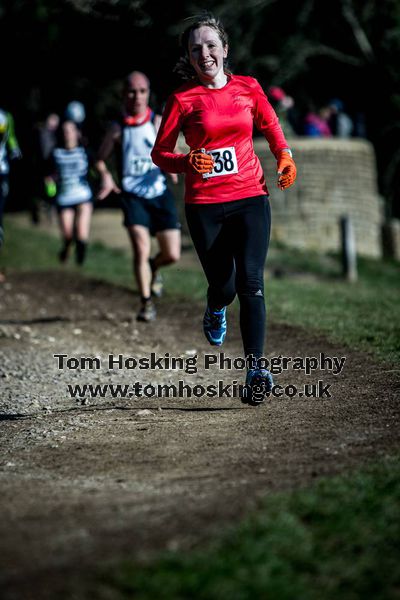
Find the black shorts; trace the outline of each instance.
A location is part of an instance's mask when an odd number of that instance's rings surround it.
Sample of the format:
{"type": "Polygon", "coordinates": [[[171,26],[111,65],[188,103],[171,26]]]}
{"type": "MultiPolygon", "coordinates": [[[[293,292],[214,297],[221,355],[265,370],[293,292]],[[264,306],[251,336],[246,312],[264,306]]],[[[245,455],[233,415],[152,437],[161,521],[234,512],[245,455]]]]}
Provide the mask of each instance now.
{"type": "Polygon", "coordinates": [[[69,205],[63,205],[55,204],[56,208],[58,214],[60,214],[65,210],[69,209],[73,209],[76,214],[76,212],[78,207],[84,204],[88,203],[93,204],[93,200],[89,198],[89,200],[69,205]]]}
{"type": "Polygon", "coordinates": [[[180,229],[180,225],[176,208],[174,197],[171,192],[167,189],[162,195],[152,199],[146,199],[124,192],[121,198],[121,205],[124,215],[124,220],[123,224],[127,227],[135,225],[141,225],[147,227],[150,231],[151,235],[155,235],[158,232],[169,229],[180,229]]]}

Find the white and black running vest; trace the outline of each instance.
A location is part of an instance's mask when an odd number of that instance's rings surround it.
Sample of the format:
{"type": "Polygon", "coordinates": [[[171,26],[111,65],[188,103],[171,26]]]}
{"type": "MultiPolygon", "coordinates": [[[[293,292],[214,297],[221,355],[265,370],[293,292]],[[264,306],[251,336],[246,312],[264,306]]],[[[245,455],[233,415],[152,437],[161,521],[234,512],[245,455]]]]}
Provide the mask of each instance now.
{"type": "Polygon", "coordinates": [[[159,168],[153,163],[150,155],[156,138],[156,130],[152,119],[143,124],[130,126],[122,123],[122,170],[121,177],[122,189],[125,191],[146,199],[156,198],[164,193],[167,187],[166,181],[165,177],[159,168]]]}
{"type": "Polygon", "coordinates": [[[57,193],[56,200],[58,205],[63,206],[75,205],[90,200],[92,196],[92,191],[87,181],[88,165],[88,160],[86,152],[83,147],[79,146],[73,149],[57,148],[53,151],[53,158],[58,177],[57,184],[57,193]]]}

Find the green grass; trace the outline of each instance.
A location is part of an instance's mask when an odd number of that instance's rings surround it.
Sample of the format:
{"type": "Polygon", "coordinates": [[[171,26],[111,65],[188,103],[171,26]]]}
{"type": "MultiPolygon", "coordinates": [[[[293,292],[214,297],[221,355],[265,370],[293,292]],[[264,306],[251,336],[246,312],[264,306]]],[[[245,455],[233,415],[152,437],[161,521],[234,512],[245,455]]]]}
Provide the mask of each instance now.
{"type": "Polygon", "coordinates": [[[318,600],[394,599],[400,596],[400,521],[399,517],[400,495],[400,461],[388,459],[365,471],[348,476],[321,480],[307,490],[277,494],[265,499],[258,510],[240,524],[206,547],[189,552],[167,552],[151,563],[140,564],[127,562],[115,569],[102,580],[111,593],[106,598],[134,598],[138,600],[196,599],[201,600],[250,600],[263,598],[277,600],[295,599],[318,600]]]}
{"type": "MultiPolygon", "coordinates": [[[[94,586],[110,600],[121,598],[156,599],[250,600],[269,597],[273,600],[388,599],[400,598],[399,545],[400,461],[387,460],[368,470],[351,476],[318,481],[311,489],[270,496],[253,515],[207,547],[187,553],[168,553],[148,564],[125,563],[94,586]]],[[[392,262],[360,260],[360,281],[350,285],[340,280],[338,257],[296,252],[273,247],[268,267],[288,275],[277,278],[268,275],[266,288],[271,319],[325,332],[328,336],[356,347],[373,350],[378,357],[393,360],[400,357],[399,330],[399,266],[392,262]]],[[[0,256],[0,267],[9,270],[45,270],[57,268],[58,239],[32,229],[19,229],[6,220],[7,241],[0,256]]],[[[79,273],[134,288],[129,254],[92,244],[86,265],[79,273]]],[[[169,298],[204,298],[205,280],[200,270],[184,270],[179,264],[164,271],[169,298]]],[[[67,272],[78,272],[76,267],[70,265],[67,272]]]]}
{"type": "MultiPolygon", "coordinates": [[[[7,271],[43,271],[55,269],[59,269],[60,265],[57,257],[61,246],[59,239],[51,235],[38,230],[33,226],[28,229],[18,227],[5,217],[5,228],[6,238],[4,246],[0,254],[0,269],[7,271]]],[[[83,268],[74,267],[73,261],[67,266],[63,268],[69,272],[77,272],[96,278],[100,278],[113,283],[133,287],[133,280],[131,262],[129,258],[123,251],[108,248],[98,243],[94,243],[89,246],[88,258],[83,268]]]]}
{"type": "Polygon", "coordinates": [[[311,330],[317,330],[325,332],[331,340],[343,342],[357,349],[372,351],[381,359],[393,362],[400,360],[400,284],[393,285],[389,278],[385,281],[376,281],[364,276],[355,284],[347,284],[339,280],[306,282],[270,279],[267,284],[267,294],[269,313],[273,320],[298,325],[311,330]]]}
{"type": "MultiPolygon", "coordinates": [[[[286,273],[287,276],[273,277],[271,273],[266,280],[266,295],[269,318],[276,322],[285,322],[312,330],[324,332],[330,339],[346,343],[355,348],[372,351],[379,358],[394,362],[400,360],[400,265],[390,261],[359,259],[359,282],[352,284],[345,283],[340,277],[339,260],[337,256],[295,251],[285,248],[272,246],[267,265],[270,272],[286,273]]],[[[58,268],[57,253],[59,246],[59,240],[34,229],[20,229],[6,219],[6,243],[0,257],[0,268],[11,270],[42,270],[58,268]]],[[[124,252],[107,248],[100,244],[91,244],[87,262],[80,272],[86,275],[134,288],[130,255],[124,252]]],[[[189,298],[193,300],[204,300],[206,287],[205,279],[200,269],[184,269],[178,264],[164,270],[167,293],[172,298],[189,298]]],[[[77,271],[76,267],[68,266],[68,271],[77,271]]]]}

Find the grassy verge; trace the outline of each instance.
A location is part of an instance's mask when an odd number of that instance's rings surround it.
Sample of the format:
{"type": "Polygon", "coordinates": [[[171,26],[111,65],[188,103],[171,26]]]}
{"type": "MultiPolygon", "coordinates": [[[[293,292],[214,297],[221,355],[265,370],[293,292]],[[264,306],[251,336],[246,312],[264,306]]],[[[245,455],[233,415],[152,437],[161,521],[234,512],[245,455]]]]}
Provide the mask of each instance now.
{"type": "MultiPolygon", "coordinates": [[[[271,272],[280,273],[279,277],[267,276],[266,293],[270,318],[275,321],[285,322],[324,332],[332,339],[346,343],[353,347],[374,352],[379,358],[397,362],[400,358],[400,305],[398,301],[400,290],[400,266],[394,262],[359,259],[360,280],[354,284],[347,284],[339,278],[339,263],[336,257],[272,247],[267,264],[271,272]]],[[[11,270],[42,270],[58,268],[57,255],[59,243],[54,237],[32,229],[20,229],[6,220],[6,243],[0,255],[0,268],[11,270]]],[[[124,252],[107,248],[100,244],[92,244],[86,265],[79,271],[83,274],[133,288],[131,257],[124,252]]],[[[202,300],[205,294],[205,278],[200,270],[184,269],[178,264],[163,271],[169,296],[202,300]]],[[[77,270],[72,265],[69,270],[77,270]]]]}
{"type": "MultiPolygon", "coordinates": [[[[169,553],[149,564],[125,563],[100,582],[91,597],[154,599],[252,600],[256,598],[324,600],[355,600],[360,598],[389,599],[399,598],[400,581],[398,565],[400,560],[399,543],[400,466],[398,461],[387,460],[366,471],[347,477],[322,480],[308,490],[270,496],[252,516],[206,548],[187,553],[169,553]]],[[[325,332],[331,337],[359,347],[373,350],[381,357],[393,359],[400,356],[399,329],[399,267],[391,262],[360,260],[360,282],[349,286],[338,279],[338,265],[335,257],[321,257],[307,253],[293,253],[284,249],[272,249],[270,267],[278,272],[312,274],[307,278],[294,276],[269,277],[267,283],[269,308],[272,318],[325,332]]],[[[0,256],[0,267],[9,270],[45,270],[57,268],[58,240],[34,230],[21,230],[6,222],[7,242],[0,256]]],[[[79,273],[133,287],[130,256],[95,243],[91,248],[87,263],[79,273]]],[[[203,298],[205,290],[204,277],[200,271],[186,270],[177,265],[164,272],[170,297],[203,298]]],[[[72,265],[68,271],[79,272],[72,265]]]]}
{"type": "Polygon", "coordinates": [[[351,476],[320,480],[311,489],[276,495],[266,499],[258,511],[208,547],[185,554],[169,552],[150,564],[138,564],[126,562],[104,579],[110,593],[109,598],[134,598],[138,600],[196,599],[209,600],[252,600],[258,598],[324,600],[334,599],[351,600],[366,598],[382,599],[399,598],[400,574],[398,567],[400,560],[400,522],[398,508],[400,501],[400,467],[398,461],[387,460],[369,469],[351,476]]]}
{"type": "MultiPolygon", "coordinates": [[[[45,233],[34,228],[20,228],[5,218],[5,229],[6,237],[4,246],[0,254],[0,270],[9,271],[43,271],[59,269],[58,253],[61,246],[60,241],[52,235],[45,233]]],[[[105,280],[116,284],[132,286],[132,269],[130,260],[123,251],[108,248],[99,243],[95,243],[90,245],[87,261],[82,268],[75,267],[72,259],[70,264],[62,268],[70,272],[74,272],[105,280]]]]}
{"type": "Polygon", "coordinates": [[[330,339],[344,342],[356,349],[373,351],[380,359],[395,362],[400,359],[400,305],[398,301],[400,289],[399,284],[393,285],[390,279],[390,268],[387,280],[383,281],[382,273],[377,280],[362,275],[359,283],[350,285],[337,280],[303,282],[286,280],[270,280],[267,285],[270,315],[273,320],[295,324],[311,330],[319,330],[325,332],[330,339]]]}

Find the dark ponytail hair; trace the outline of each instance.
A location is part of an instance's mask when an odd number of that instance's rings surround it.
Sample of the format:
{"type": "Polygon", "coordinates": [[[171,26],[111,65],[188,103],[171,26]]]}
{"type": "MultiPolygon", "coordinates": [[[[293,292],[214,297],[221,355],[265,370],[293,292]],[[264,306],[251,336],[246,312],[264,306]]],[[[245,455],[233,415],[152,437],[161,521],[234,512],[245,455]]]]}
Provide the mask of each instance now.
{"type": "MultiPolygon", "coordinates": [[[[198,16],[192,17],[193,22],[185,28],[180,37],[181,57],[177,62],[173,70],[175,72],[184,79],[188,80],[192,79],[196,79],[197,75],[194,69],[190,63],[188,46],[191,33],[201,27],[206,26],[215,30],[224,48],[228,45],[228,35],[219,19],[215,18],[212,13],[206,12],[198,16]]],[[[224,72],[229,75],[231,72],[227,66],[227,60],[224,58],[224,72]]]]}

